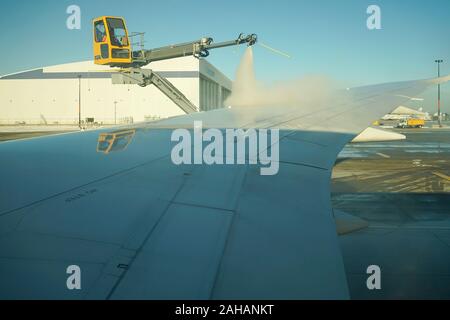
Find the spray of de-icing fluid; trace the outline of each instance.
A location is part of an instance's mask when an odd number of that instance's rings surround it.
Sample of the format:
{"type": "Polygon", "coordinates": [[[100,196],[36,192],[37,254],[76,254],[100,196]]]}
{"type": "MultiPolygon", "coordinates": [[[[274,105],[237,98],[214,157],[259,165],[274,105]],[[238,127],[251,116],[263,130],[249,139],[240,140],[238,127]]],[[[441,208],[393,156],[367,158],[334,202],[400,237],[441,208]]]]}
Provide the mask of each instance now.
{"type": "Polygon", "coordinates": [[[264,85],[258,82],[255,77],[253,47],[248,47],[245,52],[236,73],[236,78],[233,84],[232,95],[225,101],[225,105],[235,107],[258,107],[271,106],[278,107],[289,106],[301,108],[309,107],[312,103],[319,104],[329,97],[330,94],[337,89],[336,84],[326,77],[317,75],[311,75],[298,79],[280,82],[269,85],[264,85]]]}

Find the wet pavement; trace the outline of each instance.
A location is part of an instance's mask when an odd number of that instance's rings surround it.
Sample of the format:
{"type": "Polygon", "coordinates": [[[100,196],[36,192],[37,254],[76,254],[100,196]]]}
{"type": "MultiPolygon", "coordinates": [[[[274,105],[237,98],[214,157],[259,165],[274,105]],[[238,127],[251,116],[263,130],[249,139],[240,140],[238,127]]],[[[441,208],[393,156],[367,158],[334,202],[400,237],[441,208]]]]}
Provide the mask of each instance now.
{"type": "Polygon", "coordinates": [[[349,144],[341,154],[333,172],[332,189],[332,201],[335,208],[359,217],[369,222],[369,227],[360,231],[340,236],[340,240],[348,279],[351,297],[355,299],[450,299],[450,129],[406,129],[394,131],[407,135],[407,141],[383,143],[349,144]],[[368,278],[367,269],[369,265],[378,265],[381,270],[381,290],[368,290],[366,283],[368,278]]]}

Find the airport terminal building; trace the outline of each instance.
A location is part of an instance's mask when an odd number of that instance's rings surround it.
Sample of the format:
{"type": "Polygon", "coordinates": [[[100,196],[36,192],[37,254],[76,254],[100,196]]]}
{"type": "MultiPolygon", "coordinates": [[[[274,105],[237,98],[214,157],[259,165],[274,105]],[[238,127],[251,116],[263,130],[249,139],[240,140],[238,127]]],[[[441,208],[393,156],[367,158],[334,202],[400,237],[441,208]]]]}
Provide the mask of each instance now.
{"type": "MultiPolygon", "coordinates": [[[[181,109],[154,86],[141,87],[136,85],[112,85],[111,73],[114,69],[108,67],[96,65],[91,61],[85,61],[41,68],[7,75],[0,78],[0,125],[30,124],[57,125],[78,125],[79,119],[100,124],[121,124],[145,121],[185,114],[181,109]]],[[[166,78],[176,87],[201,111],[205,111],[223,107],[225,99],[231,94],[232,81],[206,60],[192,57],[183,57],[174,59],[156,62],[143,68],[149,68],[166,78]]]]}

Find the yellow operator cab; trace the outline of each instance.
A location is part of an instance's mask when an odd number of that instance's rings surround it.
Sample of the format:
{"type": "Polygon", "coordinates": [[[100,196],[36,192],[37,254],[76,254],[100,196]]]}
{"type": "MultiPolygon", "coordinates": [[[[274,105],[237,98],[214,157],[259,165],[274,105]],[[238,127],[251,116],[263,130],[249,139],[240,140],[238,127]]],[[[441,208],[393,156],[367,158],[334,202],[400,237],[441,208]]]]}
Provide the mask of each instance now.
{"type": "Polygon", "coordinates": [[[104,16],[93,20],[94,42],[93,40],[94,46],[93,50],[94,52],[94,60],[95,64],[123,67],[124,66],[131,65],[132,61],[131,45],[129,39],[128,33],[124,19],[120,17],[104,16]]]}

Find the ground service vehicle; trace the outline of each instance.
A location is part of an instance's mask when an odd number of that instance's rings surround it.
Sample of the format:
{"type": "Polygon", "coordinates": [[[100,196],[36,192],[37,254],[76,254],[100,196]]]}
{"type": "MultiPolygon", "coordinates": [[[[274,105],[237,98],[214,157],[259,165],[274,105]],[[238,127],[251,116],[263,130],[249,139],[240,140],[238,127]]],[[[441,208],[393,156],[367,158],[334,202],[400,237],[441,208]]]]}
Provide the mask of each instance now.
{"type": "Polygon", "coordinates": [[[144,49],[143,33],[129,34],[124,19],[120,17],[103,16],[93,20],[93,43],[94,63],[100,65],[106,65],[120,68],[118,72],[112,74],[112,78],[113,84],[136,84],[143,87],[153,84],[186,113],[190,113],[197,112],[197,108],[169,81],[165,78],[149,69],[140,68],[152,62],[187,56],[193,56],[199,58],[206,58],[209,54],[209,50],[242,44],[253,45],[257,42],[257,37],[254,33],[247,36],[240,34],[238,38],[234,40],[218,43],[213,43],[213,39],[209,37],[204,37],[199,40],[152,49],[144,49]],[[138,44],[141,49],[133,51],[132,39],[137,36],[141,36],[141,40],[138,44]]]}
{"type": "Polygon", "coordinates": [[[409,119],[405,119],[399,122],[397,126],[399,128],[420,128],[424,127],[425,123],[425,120],[421,119],[411,118],[407,118],[409,119]]]}

